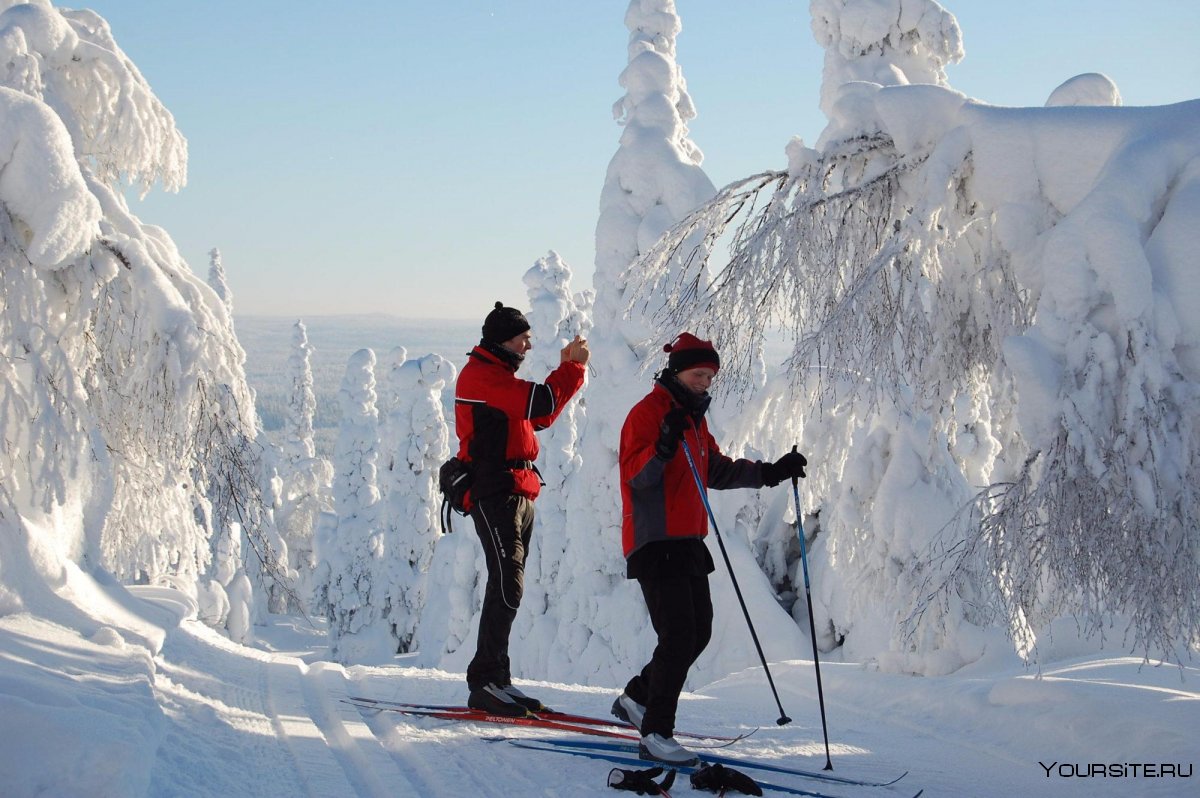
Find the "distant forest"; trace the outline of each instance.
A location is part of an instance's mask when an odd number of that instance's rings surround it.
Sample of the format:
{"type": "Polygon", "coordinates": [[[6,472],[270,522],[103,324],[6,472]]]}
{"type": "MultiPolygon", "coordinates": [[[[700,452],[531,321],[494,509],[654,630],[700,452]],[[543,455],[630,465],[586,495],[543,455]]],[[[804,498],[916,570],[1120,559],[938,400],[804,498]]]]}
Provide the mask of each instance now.
{"type": "MultiPolygon", "coordinates": [[[[347,360],[356,350],[372,348],[381,366],[376,378],[384,374],[382,367],[395,347],[404,347],[410,359],[432,353],[440,354],[460,368],[464,362],[466,352],[477,342],[480,322],[451,320],[416,320],[377,315],[356,316],[322,316],[300,319],[306,326],[309,343],[313,350],[312,363],[316,408],[314,420],[314,437],[318,456],[331,457],[340,417],[337,395],[347,360]]],[[[235,321],[237,335],[246,352],[246,373],[249,384],[255,391],[255,405],[267,438],[275,444],[284,425],[291,388],[287,365],[292,343],[292,331],[296,320],[282,317],[238,316],[235,321]]]]}

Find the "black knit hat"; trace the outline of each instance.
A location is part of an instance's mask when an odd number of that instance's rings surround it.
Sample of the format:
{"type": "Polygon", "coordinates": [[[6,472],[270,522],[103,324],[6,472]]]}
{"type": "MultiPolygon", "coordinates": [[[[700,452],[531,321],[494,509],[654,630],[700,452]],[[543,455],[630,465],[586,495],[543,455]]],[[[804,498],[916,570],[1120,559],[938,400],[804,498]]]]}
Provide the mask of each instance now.
{"type": "Polygon", "coordinates": [[[719,356],[711,342],[701,339],[687,332],[683,332],[671,343],[664,346],[664,351],[669,353],[668,362],[668,371],[677,374],[688,369],[702,366],[710,368],[715,372],[720,369],[720,361],[719,356]]]}
{"type": "Polygon", "coordinates": [[[504,306],[502,302],[497,301],[493,309],[487,316],[482,328],[482,337],[484,341],[499,344],[509,340],[529,330],[531,326],[525,316],[517,309],[504,306]]]}

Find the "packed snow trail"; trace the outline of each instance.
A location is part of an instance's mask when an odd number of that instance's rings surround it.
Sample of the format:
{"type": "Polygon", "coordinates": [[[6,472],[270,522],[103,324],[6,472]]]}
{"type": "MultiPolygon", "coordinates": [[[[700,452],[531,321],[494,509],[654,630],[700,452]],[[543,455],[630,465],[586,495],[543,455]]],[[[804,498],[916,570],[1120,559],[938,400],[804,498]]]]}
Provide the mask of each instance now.
{"type": "MultiPolygon", "coordinates": [[[[239,646],[192,619],[170,630],[155,663],[154,693],[167,721],[151,775],[149,796],[366,798],[540,795],[613,796],[605,781],[612,764],[486,743],[498,731],[493,725],[416,717],[354,706],[344,701],[350,695],[445,704],[461,703],[465,689],[461,674],[402,666],[346,668],[324,660],[323,637],[313,630],[302,640],[296,619],[277,619],[274,627],[257,627],[261,648],[239,646]]],[[[1046,668],[1040,679],[1024,672],[928,679],[872,672],[857,665],[833,663],[823,666],[835,774],[856,779],[889,779],[906,769],[910,773],[892,788],[857,787],[782,776],[770,780],[843,798],[890,798],[924,789],[924,796],[1101,795],[1178,795],[1196,784],[1195,778],[1068,778],[1044,768],[1052,762],[1129,761],[1196,761],[1194,740],[1200,731],[1200,694],[1190,687],[1200,681],[1197,669],[1138,667],[1136,660],[1091,658],[1046,668]]],[[[763,723],[774,717],[772,699],[760,669],[750,669],[683,696],[680,721],[708,732],[734,734],[762,724],[762,729],[725,752],[814,771],[823,767],[824,751],[811,662],[771,663],[794,723],[784,728],[763,723]]],[[[591,715],[606,715],[615,690],[562,684],[522,683],[552,706],[591,715]]],[[[504,736],[544,737],[545,730],[504,727],[504,736]]],[[[672,794],[699,794],[681,779],[672,794]]]]}

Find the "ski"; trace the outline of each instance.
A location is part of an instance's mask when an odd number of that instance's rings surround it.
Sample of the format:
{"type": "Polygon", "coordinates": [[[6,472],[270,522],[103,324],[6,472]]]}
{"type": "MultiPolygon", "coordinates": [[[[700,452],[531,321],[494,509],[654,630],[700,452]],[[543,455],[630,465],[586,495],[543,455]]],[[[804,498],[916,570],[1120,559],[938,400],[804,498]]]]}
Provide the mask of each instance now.
{"type": "Polygon", "coordinates": [[[438,709],[379,705],[372,702],[361,702],[348,697],[342,701],[362,709],[394,712],[407,715],[457,721],[489,723],[573,732],[595,736],[618,738],[631,741],[637,741],[641,738],[635,733],[608,730],[592,725],[578,724],[548,719],[537,716],[513,717],[491,714],[484,711],[467,708],[438,709]]]}
{"type": "MultiPolygon", "coordinates": [[[[658,762],[641,759],[637,756],[617,750],[577,747],[565,745],[547,745],[545,740],[533,740],[525,738],[484,738],[489,741],[496,742],[503,741],[520,748],[573,755],[640,768],[655,765],[672,768],[684,774],[696,773],[697,768],[688,766],[673,766],[658,762]]],[[[812,798],[840,798],[840,797],[801,788],[756,780],[757,785],[766,790],[812,798]]],[[[923,790],[910,797],[917,798],[922,795],[923,790]]],[[[745,767],[747,763],[738,762],[745,767]]],[[[701,759],[707,759],[702,754],[701,759]]]]}
{"type": "MultiPolygon", "coordinates": [[[[410,703],[356,696],[348,696],[346,700],[351,703],[391,711],[417,710],[464,714],[475,714],[479,711],[465,706],[410,703]]],[[[534,714],[540,719],[589,726],[608,726],[633,732],[637,729],[633,725],[614,718],[604,718],[550,710],[534,714]]],[[[717,735],[694,732],[677,731],[676,736],[692,739],[716,741],[731,744],[739,741],[755,733],[759,729],[755,728],[747,732],[734,736],[717,735]]]]}
{"type": "MultiPolygon", "coordinates": [[[[869,787],[887,787],[895,784],[907,775],[907,771],[888,781],[873,781],[840,776],[826,772],[792,768],[770,762],[742,757],[734,757],[697,750],[697,755],[705,762],[739,768],[748,768],[814,779],[841,784],[869,787]]],[[[630,743],[606,742],[549,738],[520,738],[519,743],[536,743],[551,747],[610,752],[626,755],[637,755],[638,749],[636,744],[630,743]]],[[[502,738],[516,744],[516,738],[502,738]]]]}

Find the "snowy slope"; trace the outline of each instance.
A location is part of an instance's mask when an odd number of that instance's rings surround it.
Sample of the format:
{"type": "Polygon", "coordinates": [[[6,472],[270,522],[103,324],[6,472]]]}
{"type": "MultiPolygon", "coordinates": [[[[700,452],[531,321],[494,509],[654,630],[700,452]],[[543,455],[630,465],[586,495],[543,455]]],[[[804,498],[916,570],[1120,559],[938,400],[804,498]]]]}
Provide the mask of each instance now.
{"type": "MultiPolygon", "coordinates": [[[[0,778],[5,798],[33,796],[223,796],[376,798],[408,796],[612,795],[605,783],[610,764],[560,754],[525,751],[481,739],[491,735],[541,736],[543,732],[424,719],[358,709],[341,700],[352,694],[435,703],[461,703],[465,692],[462,674],[404,666],[344,668],[326,661],[324,634],[297,618],[277,618],[274,627],[257,629],[261,648],[239,647],[189,616],[193,605],[173,590],[140,588],[140,613],[123,629],[109,625],[85,638],[57,625],[17,613],[0,619],[0,778]],[[160,640],[135,631],[158,628],[166,635],[160,640]]],[[[895,788],[859,788],[773,774],[770,780],[835,796],[910,795],[923,788],[926,796],[1099,795],[1194,795],[1195,777],[1146,777],[1142,765],[1164,763],[1194,774],[1200,730],[1200,669],[1144,666],[1136,658],[1091,656],[1048,664],[1041,675],[1001,668],[930,679],[872,672],[853,664],[822,665],[835,775],[876,778],[910,772],[895,788]],[[1122,777],[1067,777],[1092,763],[1122,765],[1122,777]]],[[[683,696],[680,728],[727,732],[761,729],[727,752],[818,771],[825,761],[812,663],[802,660],[770,663],[792,725],[775,726],[778,714],[760,668],[740,672],[683,696]]],[[[522,685],[559,708],[605,716],[614,694],[609,689],[530,681],[522,685]]],[[[700,794],[681,779],[673,795],[700,794]]]]}

